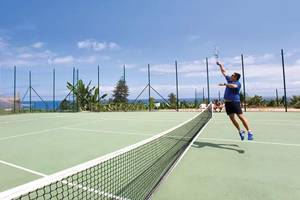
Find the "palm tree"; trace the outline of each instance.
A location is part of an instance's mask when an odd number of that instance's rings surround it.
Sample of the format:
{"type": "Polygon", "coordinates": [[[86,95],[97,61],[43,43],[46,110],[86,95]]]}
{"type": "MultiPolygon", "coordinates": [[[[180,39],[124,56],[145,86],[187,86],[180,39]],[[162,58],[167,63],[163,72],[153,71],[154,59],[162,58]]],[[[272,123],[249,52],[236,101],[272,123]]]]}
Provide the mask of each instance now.
{"type": "MultiPolygon", "coordinates": [[[[82,80],[78,80],[77,84],[75,86],[68,82],[67,83],[67,88],[72,92],[73,92],[76,98],[76,102],[79,109],[81,110],[88,111],[92,110],[92,106],[96,104],[100,104],[99,99],[99,92],[98,88],[94,87],[91,87],[91,81],[86,85],[84,84],[82,80]]],[[[105,94],[100,97],[100,100],[106,97],[108,95],[106,94],[105,94]]]]}

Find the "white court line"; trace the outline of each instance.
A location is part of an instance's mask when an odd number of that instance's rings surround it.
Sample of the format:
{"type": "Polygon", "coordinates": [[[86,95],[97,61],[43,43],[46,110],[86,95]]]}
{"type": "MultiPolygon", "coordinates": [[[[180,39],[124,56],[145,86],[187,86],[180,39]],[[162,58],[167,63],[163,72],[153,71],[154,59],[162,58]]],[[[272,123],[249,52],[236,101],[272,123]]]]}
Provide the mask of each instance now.
{"type": "MultiPolygon", "coordinates": [[[[191,147],[192,145],[197,139],[202,132],[204,130],[205,130],[208,125],[212,119],[213,118],[213,114],[212,116],[209,120],[202,128],[197,134],[194,138],[190,143],[188,146],[180,156],[175,163],[168,171],[162,179],[158,185],[155,189],[157,191],[158,190],[160,185],[165,181],[174,170],[180,162],[184,156],[188,151],[191,147]]],[[[153,196],[155,192],[155,191],[154,191],[151,196],[152,198],[153,196]]]]}
{"type": "Polygon", "coordinates": [[[171,173],[181,160],[191,147],[192,145],[196,140],[202,132],[202,131],[206,129],[206,127],[210,122],[212,118],[209,119],[209,120],[202,128],[197,134],[194,138],[190,143],[189,145],[182,154],[178,160],[172,168],[170,172],[171,173]]]}
{"type": "Polygon", "coordinates": [[[32,170],[21,166],[17,165],[1,160],[0,159],[0,163],[1,163],[8,166],[19,169],[23,171],[29,172],[36,175],[43,177],[47,177],[48,175],[32,170]]]}
{"type": "Polygon", "coordinates": [[[200,137],[199,140],[208,140],[215,141],[230,142],[234,142],[243,143],[252,144],[250,143],[257,144],[261,144],[274,145],[287,146],[291,146],[300,147],[300,144],[286,143],[271,142],[259,141],[244,141],[231,139],[227,139],[211,138],[206,138],[200,137]]]}
{"type": "MultiPolygon", "coordinates": [[[[63,126],[50,129],[45,129],[43,130],[30,132],[18,135],[15,135],[6,137],[2,137],[2,139],[0,136],[0,141],[2,141],[16,138],[28,136],[33,135],[35,135],[48,132],[50,131],[57,130],[64,128],[67,128],[69,126],[76,125],[80,124],[78,123],[73,123],[66,126],[63,126]]],[[[79,125],[86,124],[87,124],[95,122],[96,121],[91,121],[84,123],[79,123],[81,124],[79,125]]],[[[98,121],[104,121],[102,120],[95,120],[98,121]]]]}
{"type": "Polygon", "coordinates": [[[76,188],[81,189],[88,192],[98,194],[99,197],[103,197],[103,196],[107,197],[111,199],[118,200],[130,200],[130,199],[123,197],[117,196],[113,194],[101,191],[93,188],[88,188],[90,187],[83,186],[80,184],[74,183],[70,183],[66,181],[61,181],[62,183],[67,185],[71,187],[75,187],[76,188]]]}
{"type": "Polygon", "coordinates": [[[29,119],[18,120],[8,121],[1,121],[0,124],[4,124],[15,123],[22,122],[33,121],[43,119],[50,119],[61,118],[65,116],[55,116],[53,117],[40,117],[29,119]]]}
{"type": "MultiPolygon", "coordinates": [[[[117,196],[110,193],[105,192],[83,186],[80,184],[73,183],[69,183],[66,181],[62,181],[63,184],[66,184],[72,187],[76,187],[76,188],[80,189],[93,193],[97,194],[100,196],[104,196],[110,198],[112,198],[118,200],[129,200],[129,199],[122,197],[117,196]]],[[[8,166],[28,172],[32,174],[34,174],[43,177],[47,177],[48,175],[42,173],[17,165],[4,161],[0,160],[0,164],[1,163],[8,166]]]]}
{"type": "MultiPolygon", "coordinates": [[[[273,122],[267,122],[259,121],[255,122],[251,121],[253,124],[258,125],[270,125],[285,126],[300,126],[299,122],[298,120],[296,124],[296,122],[294,123],[286,123],[288,122],[280,123],[276,122],[272,123],[273,122]]],[[[227,121],[217,121],[214,123],[219,124],[226,124],[229,122],[227,121]]]]}
{"type": "Polygon", "coordinates": [[[5,137],[0,138],[0,141],[2,141],[16,138],[28,136],[33,135],[35,135],[48,132],[51,131],[60,129],[63,127],[56,127],[58,128],[46,129],[38,131],[30,132],[18,135],[16,135],[5,137]]]}
{"type": "MultiPolygon", "coordinates": [[[[15,123],[21,122],[34,121],[42,119],[48,119],[63,118],[67,116],[63,115],[65,116],[60,115],[60,116],[39,117],[35,118],[27,119],[14,120],[10,121],[0,121],[0,124],[4,124],[15,123]]],[[[139,120],[140,118],[107,118],[98,118],[101,120],[121,121],[130,121],[139,120]]],[[[162,120],[154,119],[145,119],[142,121],[151,121],[155,122],[159,121],[160,123],[162,120]]],[[[183,120],[175,120],[163,119],[163,120],[164,121],[171,122],[179,122],[183,120]]],[[[74,117],[72,116],[68,116],[69,119],[74,119],[74,117]]],[[[79,115],[77,116],[76,117],[77,120],[79,115]]]]}
{"type": "Polygon", "coordinates": [[[117,132],[118,131],[101,130],[97,131],[99,130],[84,129],[80,128],[64,127],[62,129],[70,130],[79,131],[81,132],[82,131],[95,133],[106,134],[106,133],[120,135],[134,135],[147,136],[151,136],[156,134],[144,134],[140,133],[128,132],[121,131],[117,132]]]}
{"type": "MultiPolygon", "coordinates": [[[[51,129],[48,129],[37,131],[26,133],[19,135],[15,135],[6,137],[2,137],[2,139],[0,136],[0,141],[2,141],[16,138],[28,136],[33,135],[35,135],[48,132],[51,131],[60,129],[65,128],[70,128],[70,129],[73,127],[67,127],[72,125],[76,125],[81,124],[79,125],[93,123],[106,120],[111,120],[113,119],[108,119],[102,118],[97,120],[87,122],[85,123],[76,123],[65,126],[55,128],[51,129]]],[[[144,134],[148,136],[151,134],[144,134]]],[[[155,121],[160,121],[161,123],[161,120],[157,120],[155,121]]],[[[122,120],[127,120],[125,119],[119,119],[122,120]]],[[[137,134],[140,135],[145,135],[143,134],[137,134]]],[[[78,128],[74,128],[74,130],[76,129],[78,128]]],[[[130,133],[133,134],[135,133],[130,133]]],[[[61,117],[60,115],[59,117],[61,117]]],[[[148,121],[150,121],[149,119],[148,121]]],[[[129,132],[128,134],[130,134],[129,132]]],[[[151,135],[153,135],[152,133],[151,135]]]]}
{"type": "MultiPolygon", "coordinates": [[[[299,122],[299,120],[293,119],[288,120],[286,119],[257,119],[253,118],[252,120],[251,118],[251,121],[258,122],[299,122]]],[[[214,119],[214,121],[218,122],[223,121],[225,120],[220,118],[218,119],[214,119]]]]}
{"type": "Polygon", "coordinates": [[[61,177],[67,177],[77,173],[95,166],[108,160],[116,157],[132,150],[140,147],[152,141],[162,137],[166,135],[168,133],[184,125],[198,117],[202,112],[192,118],[187,120],[176,126],[162,132],[157,135],[152,136],[149,138],[132,145],[129,146],[108,154],[89,161],[75,166],[61,171],[44,178],[39,179],[17,187],[7,191],[0,193],[0,198],[7,199],[12,199],[17,197],[25,193],[32,191],[32,187],[37,188],[43,187],[48,184],[56,182],[61,180],[61,177]]]}
{"type": "MultiPolygon", "coordinates": [[[[138,121],[142,123],[143,122],[163,122],[161,121],[167,122],[171,122],[180,123],[184,120],[186,119],[178,120],[173,120],[162,118],[164,119],[143,119],[142,121],[138,121]]],[[[141,119],[139,118],[125,118],[127,119],[123,118],[100,118],[103,120],[119,121],[136,121],[141,119]]]]}

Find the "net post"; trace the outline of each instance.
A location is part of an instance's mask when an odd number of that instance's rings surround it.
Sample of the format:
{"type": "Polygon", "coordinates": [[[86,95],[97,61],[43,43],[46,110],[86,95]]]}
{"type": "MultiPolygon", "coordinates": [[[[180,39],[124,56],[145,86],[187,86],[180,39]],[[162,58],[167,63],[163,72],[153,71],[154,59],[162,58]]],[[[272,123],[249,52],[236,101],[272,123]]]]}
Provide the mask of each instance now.
{"type": "Polygon", "coordinates": [[[150,64],[148,64],[148,101],[149,107],[148,105],[148,110],[151,111],[151,105],[150,107],[151,97],[151,87],[150,72],[150,64]]]}
{"type": "Polygon", "coordinates": [[[208,63],[208,59],[206,56],[206,65],[207,79],[207,89],[208,101],[208,105],[210,101],[210,93],[209,82],[209,78],[208,63]]]}
{"type": "Polygon", "coordinates": [[[286,82],[285,67],[284,56],[284,52],[282,48],[281,50],[282,66],[283,74],[283,78],[284,94],[284,100],[285,112],[287,112],[287,102],[286,87],[286,82]]]}
{"type": "Polygon", "coordinates": [[[16,66],[14,66],[14,99],[13,112],[16,113],[16,66]]]}
{"type": "Polygon", "coordinates": [[[244,65],[244,58],[243,54],[241,54],[241,58],[242,68],[243,84],[243,91],[244,95],[243,96],[244,110],[246,113],[246,91],[245,80],[244,65]]]}
{"type": "Polygon", "coordinates": [[[178,113],[179,109],[179,103],[178,88],[178,74],[177,63],[177,59],[175,62],[175,67],[176,81],[176,110],[178,113]]]}

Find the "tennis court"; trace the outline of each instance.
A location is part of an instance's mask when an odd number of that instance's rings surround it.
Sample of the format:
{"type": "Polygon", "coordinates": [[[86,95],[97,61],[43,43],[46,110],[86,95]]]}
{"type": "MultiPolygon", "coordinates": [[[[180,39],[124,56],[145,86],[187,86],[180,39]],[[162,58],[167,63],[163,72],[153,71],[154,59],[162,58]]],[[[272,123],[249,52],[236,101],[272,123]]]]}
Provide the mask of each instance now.
{"type": "Polygon", "coordinates": [[[300,199],[300,181],[299,177],[300,161],[300,113],[286,113],[270,112],[266,113],[252,112],[246,114],[255,131],[255,140],[251,142],[241,142],[235,130],[226,117],[225,113],[216,113],[206,128],[194,143],[188,152],[170,175],[162,185],[154,196],[153,200],[178,199],[201,199],[210,200],[214,199],[247,200],[268,200],[283,199],[296,200],[300,199]]]}
{"type": "MultiPolygon", "coordinates": [[[[151,164],[150,172],[138,167],[152,160],[158,160],[151,153],[154,149],[164,151],[170,142],[178,144],[189,141],[190,137],[185,134],[183,138],[178,139],[179,134],[188,130],[191,126],[180,129],[181,125],[197,116],[197,112],[150,112],[120,113],[58,113],[26,114],[1,116],[0,127],[1,132],[0,144],[0,191],[3,192],[14,187],[52,175],[97,158],[108,154],[117,150],[153,137],[166,130],[179,130],[165,138],[166,140],[159,142],[159,146],[149,146],[148,155],[140,156],[138,151],[134,151],[128,155],[134,157],[120,157],[103,167],[101,174],[104,176],[100,178],[96,168],[70,178],[57,182],[47,189],[52,196],[58,194],[56,198],[45,195],[49,199],[58,199],[66,193],[70,194],[70,188],[74,189],[76,194],[68,199],[83,199],[87,197],[91,199],[137,199],[129,196],[139,196],[146,184],[153,185],[150,176],[156,176],[156,171],[161,172],[160,167],[151,164]],[[91,190],[91,185],[101,187],[92,183],[98,178],[105,182],[105,187],[101,191],[91,190]],[[137,171],[145,171],[146,175],[135,177],[133,186],[126,182],[130,175],[137,171]],[[120,192],[116,194],[103,192],[106,188],[111,190],[120,192]],[[134,167],[124,163],[131,160],[135,162],[134,167]],[[88,182],[88,188],[77,183],[88,182]],[[119,184],[128,184],[125,188],[119,188],[119,184]],[[58,192],[51,193],[51,187],[58,192]],[[119,168],[125,168],[120,173],[119,168]],[[119,183],[113,183],[116,178],[119,183]],[[122,173],[127,171],[129,175],[122,173]]],[[[300,199],[300,182],[298,176],[300,164],[300,140],[299,129],[300,113],[264,113],[252,112],[246,114],[255,130],[255,141],[249,142],[240,142],[233,127],[229,122],[224,113],[216,113],[187,152],[179,152],[185,154],[173,170],[161,183],[154,193],[151,199],[300,199]]],[[[169,156],[167,160],[156,162],[159,166],[169,162],[177,162],[169,156]]],[[[30,197],[40,196],[40,190],[30,197]]],[[[206,123],[206,118],[200,128],[206,123]]],[[[199,117],[196,122],[201,122],[199,117]]],[[[169,153],[168,149],[164,155],[169,153]]]]}
{"type": "MultiPolygon", "coordinates": [[[[0,190],[2,192],[15,187],[62,171],[94,159],[149,138],[178,125],[196,116],[199,112],[139,112],[133,113],[118,112],[114,113],[57,113],[25,114],[1,116],[0,127],[1,133],[0,144],[0,175],[1,177],[0,190]]],[[[164,142],[160,142],[162,146],[157,146],[158,150],[163,151],[164,146],[168,146],[168,140],[164,142]]],[[[167,138],[167,139],[183,143],[175,137],[177,133],[173,131],[173,138],[167,138]]],[[[146,154],[144,159],[150,159],[151,155],[146,154]]],[[[110,182],[111,177],[106,177],[106,182],[110,182]]],[[[119,162],[120,168],[126,164],[119,162]]],[[[114,168],[113,164],[107,167],[114,168]]],[[[184,131],[179,129],[179,134],[184,131]]],[[[140,163],[132,163],[137,165],[140,163]]]]}

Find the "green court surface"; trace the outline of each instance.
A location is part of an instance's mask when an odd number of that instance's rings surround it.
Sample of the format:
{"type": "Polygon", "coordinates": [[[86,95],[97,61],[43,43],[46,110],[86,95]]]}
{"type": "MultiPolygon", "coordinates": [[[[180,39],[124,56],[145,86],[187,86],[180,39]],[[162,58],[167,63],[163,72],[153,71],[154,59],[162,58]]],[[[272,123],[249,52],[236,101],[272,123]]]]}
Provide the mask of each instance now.
{"type": "MultiPolygon", "coordinates": [[[[216,113],[171,173],[164,180],[152,196],[154,200],[188,199],[192,200],[205,199],[228,199],[232,200],[249,199],[262,199],[266,200],[273,199],[300,199],[300,181],[299,177],[300,161],[300,113],[262,113],[250,112],[246,114],[254,133],[255,140],[250,142],[246,141],[240,141],[235,129],[224,113],[216,113]]],[[[14,187],[52,174],[136,143],[175,126],[195,116],[196,112],[138,112],[120,113],[49,113],[12,115],[0,116],[0,192],[14,187]]]]}
{"type": "Polygon", "coordinates": [[[246,113],[255,135],[255,141],[240,141],[236,132],[224,113],[215,113],[213,118],[169,176],[164,181],[156,192],[153,197],[154,200],[180,200],[184,199],[195,200],[201,199],[210,200],[226,199],[235,200],[276,200],[281,199],[300,200],[300,127],[300,113],[270,113],[246,113]]]}
{"type": "Polygon", "coordinates": [[[149,112],[124,113],[50,113],[28,114],[10,115],[0,116],[0,193],[11,188],[74,166],[138,142],[177,125],[193,117],[196,113],[182,112],[178,113],[174,112],[149,112]]]}

